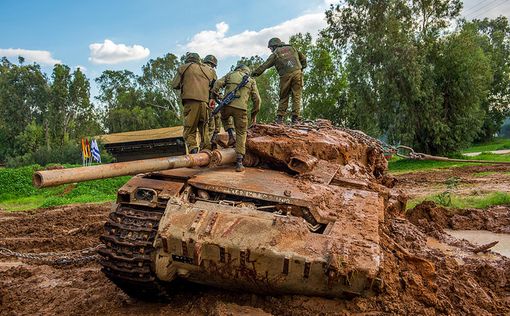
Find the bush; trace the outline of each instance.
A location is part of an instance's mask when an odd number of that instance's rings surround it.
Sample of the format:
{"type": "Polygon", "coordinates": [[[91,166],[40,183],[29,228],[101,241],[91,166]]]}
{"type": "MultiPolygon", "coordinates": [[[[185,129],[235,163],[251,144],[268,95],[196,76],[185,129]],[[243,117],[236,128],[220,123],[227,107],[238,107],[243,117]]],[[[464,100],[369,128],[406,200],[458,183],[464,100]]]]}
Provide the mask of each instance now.
{"type": "Polygon", "coordinates": [[[65,164],[81,164],[82,160],[81,155],[81,149],[78,144],[70,143],[58,148],[49,149],[45,148],[40,148],[34,152],[25,154],[21,156],[12,157],[8,157],[6,163],[7,167],[13,168],[36,164],[44,166],[52,163],[65,164]]]}

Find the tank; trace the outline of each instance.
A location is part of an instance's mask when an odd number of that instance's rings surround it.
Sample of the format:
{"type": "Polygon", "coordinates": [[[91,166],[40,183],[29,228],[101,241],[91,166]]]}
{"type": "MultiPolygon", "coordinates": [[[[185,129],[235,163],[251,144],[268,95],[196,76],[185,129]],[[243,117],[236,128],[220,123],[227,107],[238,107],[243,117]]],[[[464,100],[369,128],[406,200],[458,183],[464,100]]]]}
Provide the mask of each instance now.
{"type": "Polygon", "coordinates": [[[384,221],[384,213],[405,209],[405,196],[392,189],[393,179],[386,175],[387,163],[380,143],[358,131],[335,128],[327,120],[295,126],[276,125],[257,125],[249,130],[244,172],[234,172],[235,153],[233,149],[223,149],[191,155],[70,169],[42,171],[33,176],[37,187],[136,173],[118,192],[116,203],[105,225],[104,233],[100,238],[105,247],[100,250],[102,272],[130,296],[153,298],[172,293],[172,282],[178,279],[222,288],[268,294],[294,294],[335,297],[369,296],[378,293],[384,285],[381,270],[383,255],[380,244],[380,223],[384,221]]]}

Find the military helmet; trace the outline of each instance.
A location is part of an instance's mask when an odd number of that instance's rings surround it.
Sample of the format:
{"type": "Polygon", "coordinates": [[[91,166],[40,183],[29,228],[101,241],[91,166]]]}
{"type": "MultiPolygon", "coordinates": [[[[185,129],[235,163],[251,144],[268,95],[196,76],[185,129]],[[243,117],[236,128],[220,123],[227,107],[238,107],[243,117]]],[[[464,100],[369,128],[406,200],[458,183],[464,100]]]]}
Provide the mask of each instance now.
{"type": "Polygon", "coordinates": [[[213,55],[208,55],[204,57],[203,62],[206,63],[213,65],[213,67],[216,67],[217,65],[217,58],[213,55]]]}
{"type": "Polygon", "coordinates": [[[250,68],[246,65],[242,63],[237,63],[237,64],[234,70],[241,70],[245,72],[250,72],[250,68]]]}
{"type": "Polygon", "coordinates": [[[200,61],[200,56],[196,53],[188,52],[187,54],[186,52],[185,61],[186,63],[193,62],[199,63],[200,61]]]}
{"type": "Polygon", "coordinates": [[[271,38],[268,43],[268,48],[280,46],[284,43],[278,38],[274,37],[275,38],[271,38]]]}

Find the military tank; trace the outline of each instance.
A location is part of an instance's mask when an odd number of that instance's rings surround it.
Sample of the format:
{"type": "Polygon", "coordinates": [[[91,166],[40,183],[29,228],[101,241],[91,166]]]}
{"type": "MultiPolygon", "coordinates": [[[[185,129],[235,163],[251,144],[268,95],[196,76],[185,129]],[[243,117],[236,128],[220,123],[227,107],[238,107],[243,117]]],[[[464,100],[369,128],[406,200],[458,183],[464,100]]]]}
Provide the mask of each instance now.
{"type": "Polygon", "coordinates": [[[311,124],[290,126],[276,125],[257,125],[249,130],[245,160],[246,170],[240,173],[234,171],[235,151],[229,148],[181,156],[69,169],[41,171],[34,174],[34,185],[41,187],[130,174],[137,174],[118,190],[116,203],[107,221],[101,238],[104,248],[100,249],[102,272],[129,295],[149,298],[163,295],[172,289],[172,281],[178,279],[218,287],[269,294],[295,294],[337,297],[375,295],[384,285],[380,271],[383,257],[379,242],[379,225],[384,219],[385,210],[405,208],[405,196],[391,189],[392,179],[386,175],[387,163],[380,145],[373,139],[358,131],[334,128],[328,121],[318,121],[311,124]]]}

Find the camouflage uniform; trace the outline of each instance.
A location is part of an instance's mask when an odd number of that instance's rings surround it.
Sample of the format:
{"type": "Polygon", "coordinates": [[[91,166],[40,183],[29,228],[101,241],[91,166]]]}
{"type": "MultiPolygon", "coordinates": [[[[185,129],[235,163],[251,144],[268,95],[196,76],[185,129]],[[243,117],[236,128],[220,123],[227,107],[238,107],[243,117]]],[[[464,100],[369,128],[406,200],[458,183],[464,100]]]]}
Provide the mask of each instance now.
{"type": "Polygon", "coordinates": [[[208,121],[208,107],[211,83],[217,78],[211,68],[202,64],[198,55],[194,53],[189,53],[186,57],[186,63],[178,68],[178,72],[172,83],[172,87],[181,91],[180,95],[184,109],[184,126],[183,135],[189,151],[192,153],[198,152],[199,148],[197,144],[197,128],[201,138],[200,148],[205,149],[210,149],[210,140],[207,123],[208,121]]]}
{"type": "MultiPolygon", "coordinates": [[[[229,118],[232,117],[235,129],[236,141],[237,164],[236,171],[243,171],[242,161],[246,151],[245,147],[248,124],[247,112],[249,99],[251,99],[253,103],[253,109],[251,113],[251,120],[253,121],[260,108],[260,97],[255,80],[250,78],[247,84],[239,90],[236,98],[228,105],[221,110],[221,116],[223,124],[226,126],[229,118]]],[[[212,92],[218,93],[220,89],[225,88],[225,95],[234,90],[241,82],[243,77],[249,74],[249,67],[242,65],[238,65],[235,70],[229,73],[222,78],[216,81],[212,92]]]]}
{"type": "Polygon", "coordinates": [[[289,99],[292,93],[292,114],[293,122],[299,120],[302,100],[303,80],[303,70],[306,66],[306,59],[304,55],[292,46],[286,45],[277,38],[270,39],[268,47],[272,49],[272,53],[265,62],[252,72],[252,76],[259,76],[268,68],[275,66],[280,77],[280,82],[279,105],[277,113],[277,121],[281,121],[287,111],[289,99]]]}

